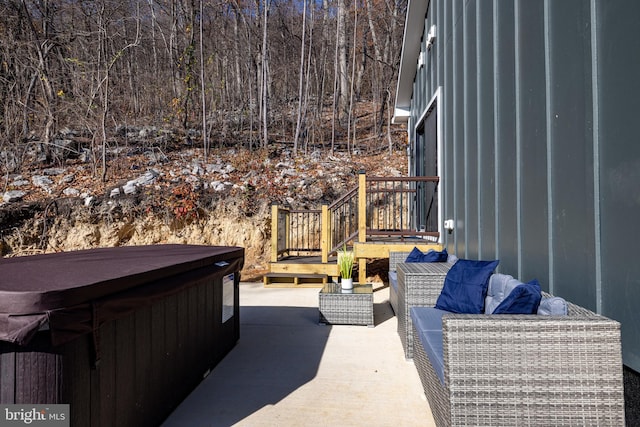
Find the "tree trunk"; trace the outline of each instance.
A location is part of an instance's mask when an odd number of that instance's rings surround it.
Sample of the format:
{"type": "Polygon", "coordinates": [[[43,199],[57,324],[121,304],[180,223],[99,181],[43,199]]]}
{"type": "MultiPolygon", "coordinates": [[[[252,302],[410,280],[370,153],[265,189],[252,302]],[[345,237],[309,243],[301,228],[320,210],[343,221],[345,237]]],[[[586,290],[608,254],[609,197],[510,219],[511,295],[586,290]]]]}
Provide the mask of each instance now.
{"type": "Polygon", "coordinates": [[[352,118],[354,110],[354,78],[356,66],[356,46],[358,17],[357,8],[357,3],[354,2],[354,17],[353,40],[352,68],[351,85],[349,93],[348,125],[347,149],[350,155],[351,155],[353,149],[355,144],[355,122],[353,128],[354,128],[353,132],[354,136],[353,138],[354,144],[350,146],[352,123],[352,118]]]}
{"type": "Polygon", "coordinates": [[[349,90],[348,65],[347,58],[347,31],[346,24],[348,12],[345,2],[345,0],[338,0],[337,33],[338,66],[339,70],[339,99],[338,103],[340,112],[338,118],[340,122],[341,116],[347,118],[349,111],[349,96],[348,98],[349,90]]]}
{"type": "Polygon", "coordinates": [[[233,22],[234,44],[234,58],[235,78],[234,99],[238,102],[242,102],[242,78],[240,62],[241,54],[240,50],[239,37],[240,39],[239,30],[239,23],[240,17],[237,9],[234,8],[233,22]]]}
{"type": "Polygon", "coordinates": [[[204,18],[203,1],[205,0],[200,0],[200,20],[199,31],[200,41],[200,79],[201,87],[202,131],[203,141],[204,161],[207,162],[209,153],[209,139],[207,123],[206,94],[205,72],[204,67],[205,67],[204,60],[204,46],[203,23],[204,18]]]}
{"type": "Polygon", "coordinates": [[[299,71],[299,80],[298,103],[296,126],[294,139],[293,150],[294,157],[298,156],[297,155],[298,144],[301,130],[301,123],[303,100],[304,71],[305,55],[306,18],[307,0],[303,0],[303,14],[301,42],[301,47],[299,71]]]}
{"type": "Polygon", "coordinates": [[[315,8],[311,8],[311,12],[309,30],[309,53],[307,56],[307,60],[306,71],[304,96],[303,113],[302,122],[304,126],[304,130],[305,154],[308,153],[308,144],[309,136],[307,130],[307,118],[309,114],[309,94],[311,66],[311,55],[313,44],[313,32],[314,12],[315,8]]]}
{"type": "Polygon", "coordinates": [[[267,50],[268,44],[268,34],[267,30],[269,2],[268,0],[263,0],[263,29],[262,52],[262,121],[262,147],[267,149],[268,143],[268,122],[267,118],[268,100],[268,54],[267,50]]]}

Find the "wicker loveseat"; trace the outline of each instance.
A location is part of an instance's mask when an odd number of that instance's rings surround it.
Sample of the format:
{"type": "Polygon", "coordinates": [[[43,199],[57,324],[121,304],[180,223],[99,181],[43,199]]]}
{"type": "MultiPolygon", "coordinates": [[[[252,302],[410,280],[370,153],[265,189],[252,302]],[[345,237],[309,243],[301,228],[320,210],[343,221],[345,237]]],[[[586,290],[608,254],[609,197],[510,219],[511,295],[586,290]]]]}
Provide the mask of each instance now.
{"type": "Polygon", "coordinates": [[[535,315],[473,314],[436,313],[437,309],[429,307],[411,307],[414,362],[437,426],[574,426],[624,426],[624,407],[620,331],[619,323],[567,302],[568,314],[564,316],[535,315]],[[434,317],[440,325],[440,331],[434,330],[434,317]],[[440,350],[440,362],[432,354],[440,350]]]}

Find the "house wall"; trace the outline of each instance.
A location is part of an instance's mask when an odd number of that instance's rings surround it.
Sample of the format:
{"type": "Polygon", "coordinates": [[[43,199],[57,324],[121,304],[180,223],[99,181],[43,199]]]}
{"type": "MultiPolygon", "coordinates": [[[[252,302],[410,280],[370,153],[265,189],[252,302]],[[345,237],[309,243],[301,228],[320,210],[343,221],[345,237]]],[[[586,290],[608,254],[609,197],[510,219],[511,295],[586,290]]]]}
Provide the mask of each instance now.
{"type": "Polygon", "coordinates": [[[441,185],[444,219],[455,219],[455,230],[443,237],[447,249],[460,257],[478,259],[500,259],[499,271],[527,281],[537,277],[544,289],[621,322],[624,364],[639,373],[640,367],[640,262],[636,259],[640,251],[640,145],[638,128],[640,109],[640,3],[635,0],[513,0],[429,0],[421,49],[426,52],[426,64],[416,71],[408,130],[413,139],[414,128],[439,87],[443,159],[441,185]],[[430,50],[426,50],[426,33],[435,23],[438,37],[430,50]]]}

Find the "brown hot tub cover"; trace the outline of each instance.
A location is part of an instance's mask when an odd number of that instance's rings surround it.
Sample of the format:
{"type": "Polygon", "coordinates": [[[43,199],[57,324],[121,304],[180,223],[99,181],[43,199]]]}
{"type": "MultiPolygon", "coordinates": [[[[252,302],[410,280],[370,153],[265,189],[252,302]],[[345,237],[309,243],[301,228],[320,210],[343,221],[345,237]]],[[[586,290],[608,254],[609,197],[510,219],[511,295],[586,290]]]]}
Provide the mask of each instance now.
{"type": "Polygon", "coordinates": [[[98,338],[95,333],[102,323],[124,315],[203,280],[223,276],[241,270],[244,260],[244,248],[189,245],[155,245],[92,249],[79,251],[0,259],[0,340],[22,345],[27,344],[37,331],[48,328],[50,332],[52,345],[58,345],[86,333],[94,333],[94,343],[98,352],[98,338]]]}

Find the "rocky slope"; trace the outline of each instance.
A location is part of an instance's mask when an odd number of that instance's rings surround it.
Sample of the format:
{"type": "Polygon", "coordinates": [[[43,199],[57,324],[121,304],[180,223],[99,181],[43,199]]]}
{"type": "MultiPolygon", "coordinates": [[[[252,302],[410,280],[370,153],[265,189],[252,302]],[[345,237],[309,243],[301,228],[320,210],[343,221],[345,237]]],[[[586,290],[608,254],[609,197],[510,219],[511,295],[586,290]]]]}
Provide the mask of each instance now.
{"type": "Polygon", "coordinates": [[[73,250],[95,247],[172,243],[224,245],[242,246],[247,251],[243,278],[254,279],[266,270],[270,248],[270,207],[272,203],[285,203],[297,208],[311,208],[330,203],[356,184],[359,170],[373,176],[397,176],[406,173],[406,156],[403,150],[367,153],[364,149],[350,156],[344,153],[321,150],[294,155],[289,148],[279,146],[257,151],[224,148],[214,150],[205,161],[202,151],[183,141],[170,149],[149,143],[149,138],[158,138],[158,133],[140,128],[134,136],[143,141],[133,142],[131,137],[117,150],[111,150],[106,182],[102,180],[89,158],[80,156],[67,158],[54,167],[45,167],[35,161],[17,171],[5,173],[3,199],[0,203],[0,253],[5,256],[16,256],[36,253],[73,250]]]}

